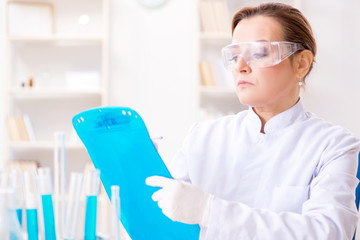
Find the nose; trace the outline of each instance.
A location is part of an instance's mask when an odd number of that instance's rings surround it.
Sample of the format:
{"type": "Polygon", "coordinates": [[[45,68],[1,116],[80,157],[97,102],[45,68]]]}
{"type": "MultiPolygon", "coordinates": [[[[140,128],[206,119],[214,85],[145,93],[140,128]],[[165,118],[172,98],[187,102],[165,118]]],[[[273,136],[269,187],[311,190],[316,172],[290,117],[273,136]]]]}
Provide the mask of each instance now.
{"type": "Polygon", "coordinates": [[[242,56],[238,56],[238,59],[235,65],[233,70],[234,70],[241,73],[249,73],[251,72],[251,68],[250,67],[243,57],[242,56]]]}

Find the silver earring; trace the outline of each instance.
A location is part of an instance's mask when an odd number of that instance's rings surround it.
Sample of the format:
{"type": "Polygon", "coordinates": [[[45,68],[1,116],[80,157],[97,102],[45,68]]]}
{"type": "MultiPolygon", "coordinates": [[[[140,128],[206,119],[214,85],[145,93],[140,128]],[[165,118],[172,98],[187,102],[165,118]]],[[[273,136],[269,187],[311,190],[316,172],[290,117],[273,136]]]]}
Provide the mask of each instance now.
{"type": "Polygon", "coordinates": [[[297,85],[302,86],[303,84],[303,82],[301,81],[297,83],[299,84],[297,85]]]}

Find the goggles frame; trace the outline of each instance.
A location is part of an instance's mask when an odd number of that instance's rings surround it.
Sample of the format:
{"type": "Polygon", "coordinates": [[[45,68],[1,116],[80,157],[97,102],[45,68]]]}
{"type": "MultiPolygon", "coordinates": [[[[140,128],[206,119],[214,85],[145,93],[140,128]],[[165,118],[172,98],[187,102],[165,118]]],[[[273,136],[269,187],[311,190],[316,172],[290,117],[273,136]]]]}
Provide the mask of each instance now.
{"type": "Polygon", "coordinates": [[[225,68],[232,70],[238,62],[238,58],[241,57],[246,63],[246,64],[252,68],[265,68],[273,66],[278,64],[300,50],[304,50],[305,49],[301,44],[292,42],[280,41],[269,42],[267,41],[256,41],[252,42],[243,42],[230,44],[221,49],[224,64],[225,68]],[[252,50],[257,47],[271,50],[266,53],[256,52],[252,55],[247,55],[243,53],[233,54],[233,51],[238,51],[245,47],[246,51],[250,49],[252,50]]]}

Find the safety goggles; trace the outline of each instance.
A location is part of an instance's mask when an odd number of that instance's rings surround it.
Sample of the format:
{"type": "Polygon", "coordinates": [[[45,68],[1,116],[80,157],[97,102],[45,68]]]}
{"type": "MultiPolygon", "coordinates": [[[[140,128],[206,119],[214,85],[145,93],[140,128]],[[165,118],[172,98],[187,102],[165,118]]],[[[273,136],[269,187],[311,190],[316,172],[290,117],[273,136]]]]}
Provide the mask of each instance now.
{"type": "Polygon", "coordinates": [[[296,52],[304,49],[300,44],[291,42],[264,42],[260,41],[258,42],[244,42],[231,44],[227,46],[222,49],[222,56],[224,63],[225,67],[230,70],[233,70],[236,66],[241,57],[251,68],[264,68],[273,66],[278,64],[296,52]]]}

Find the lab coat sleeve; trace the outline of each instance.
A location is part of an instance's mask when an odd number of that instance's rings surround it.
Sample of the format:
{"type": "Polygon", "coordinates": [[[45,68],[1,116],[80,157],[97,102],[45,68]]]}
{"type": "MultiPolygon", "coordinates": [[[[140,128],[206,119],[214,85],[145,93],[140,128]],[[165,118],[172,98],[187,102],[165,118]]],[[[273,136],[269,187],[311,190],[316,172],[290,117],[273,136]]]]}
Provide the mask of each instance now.
{"type": "Polygon", "coordinates": [[[355,204],[355,191],[358,181],[356,174],[358,161],[359,141],[353,137],[349,137],[342,140],[340,144],[334,139],[323,152],[321,161],[319,163],[309,186],[309,198],[303,203],[301,213],[287,212],[277,212],[266,209],[252,208],[240,202],[230,202],[217,198],[215,198],[212,204],[209,223],[206,233],[205,239],[212,240],[224,239],[229,240],[265,239],[288,240],[306,239],[323,240],[333,240],[352,239],[358,218],[358,214],[355,204]]]}
{"type": "Polygon", "coordinates": [[[193,124],[189,131],[189,132],[183,143],[182,147],[180,149],[175,155],[170,164],[169,169],[170,172],[173,178],[176,179],[185,181],[191,183],[189,175],[188,167],[189,165],[188,163],[189,159],[188,155],[190,144],[191,146],[191,136],[194,130],[198,124],[196,123],[194,124],[193,124]]]}

